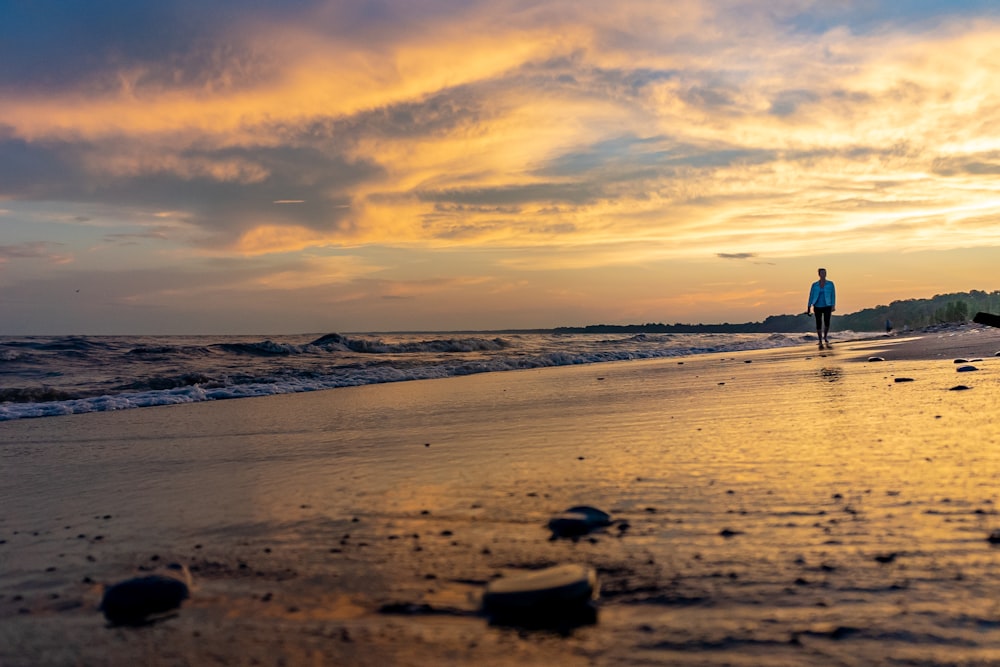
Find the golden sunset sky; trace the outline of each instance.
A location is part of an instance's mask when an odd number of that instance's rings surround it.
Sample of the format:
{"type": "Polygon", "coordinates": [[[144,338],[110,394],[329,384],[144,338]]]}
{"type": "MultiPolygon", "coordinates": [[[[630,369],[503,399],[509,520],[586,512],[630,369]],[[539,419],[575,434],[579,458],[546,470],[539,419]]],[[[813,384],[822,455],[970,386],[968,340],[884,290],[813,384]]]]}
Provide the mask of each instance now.
{"type": "Polygon", "coordinates": [[[256,0],[68,3],[0,1],[0,333],[281,333],[528,328],[599,323],[746,322],[805,310],[808,287],[821,265],[838,287],[838,314],[943,292],[1000,288],[1000,5],[994,2],[743,0],[550,0],[256,0]]]}

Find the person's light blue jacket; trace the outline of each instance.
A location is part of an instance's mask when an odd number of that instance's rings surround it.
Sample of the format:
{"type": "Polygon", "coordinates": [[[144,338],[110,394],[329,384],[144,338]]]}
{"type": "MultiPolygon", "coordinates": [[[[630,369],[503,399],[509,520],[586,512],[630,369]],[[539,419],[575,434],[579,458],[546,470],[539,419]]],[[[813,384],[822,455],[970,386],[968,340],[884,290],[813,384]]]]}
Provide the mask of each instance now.
{"type": "MultiPolygon", "coordinates": [[[[823,290],[826,306],[835,307],[835,287],[832,281],[827,280],[823,290]]],[[[819,281],[815,281],[812,285],[810,290],[809,299],[807,306],[807,310],[813,307],[819,299],[821,290],[819,281]]]]}

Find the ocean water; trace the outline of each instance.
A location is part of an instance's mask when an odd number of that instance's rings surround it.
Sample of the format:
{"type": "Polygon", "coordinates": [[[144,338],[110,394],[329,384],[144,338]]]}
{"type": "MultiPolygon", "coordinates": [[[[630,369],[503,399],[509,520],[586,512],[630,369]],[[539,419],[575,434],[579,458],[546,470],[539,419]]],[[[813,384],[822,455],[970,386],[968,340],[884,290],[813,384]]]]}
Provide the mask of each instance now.
{"type": "MultiPolygon", "coordinates": [[[[342,387],[548,367],[784,347],[803,344],[816,338],[801,334],[586,334],[477,332],[473,333],[341,334],[277,336],[46,336],[0,337],[0,421],[320,390],[342,387]]],[[[858,339],[872,334],[838,332],[837,340],[858,339]]]]}

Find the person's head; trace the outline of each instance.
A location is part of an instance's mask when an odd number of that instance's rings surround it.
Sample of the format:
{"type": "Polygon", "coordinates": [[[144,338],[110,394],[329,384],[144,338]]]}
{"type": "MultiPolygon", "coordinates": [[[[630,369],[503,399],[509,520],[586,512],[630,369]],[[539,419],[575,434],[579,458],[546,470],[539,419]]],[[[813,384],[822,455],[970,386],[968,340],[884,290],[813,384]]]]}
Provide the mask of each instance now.
{"type": "Polygon", "coordinates": [[[826,279],[827,271],[825,268],[819,268],[818,271],[818,275],[820,279],[826,279]]]}

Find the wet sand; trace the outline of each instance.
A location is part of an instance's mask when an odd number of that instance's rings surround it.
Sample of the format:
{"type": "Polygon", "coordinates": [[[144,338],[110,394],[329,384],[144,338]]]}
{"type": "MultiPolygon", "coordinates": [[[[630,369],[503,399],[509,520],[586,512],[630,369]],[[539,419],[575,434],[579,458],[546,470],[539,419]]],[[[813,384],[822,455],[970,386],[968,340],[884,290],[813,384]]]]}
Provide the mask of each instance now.
{"type": "Polygon", "coordinates": [[[1000,664],[1000,549],[986,539],[1000,524],[1000,356],[1000,330],[968,327],[955,331],[850,343],[821,352],[811,347],[526,371],[343,389],[317,393],[0,423],[0,664],[5,665],[388,665],[755,665],[1000,664]],[[566,561],[595,566],[602,586],[597,623],[562,632],[491,626],[479,613],[479,600],[487,581],[566,561]],[[104,586],[169,562],[184,563],[195,578],[192,596],[174,616],[139,628],[109,627],[97,609],[104,586]],[[577,503],[609,511],[618,524],[575,541],[550,539],[546,520],[577,503]],[[958,358],[975,359],[976,371],[958,372],[958,358]]]}

